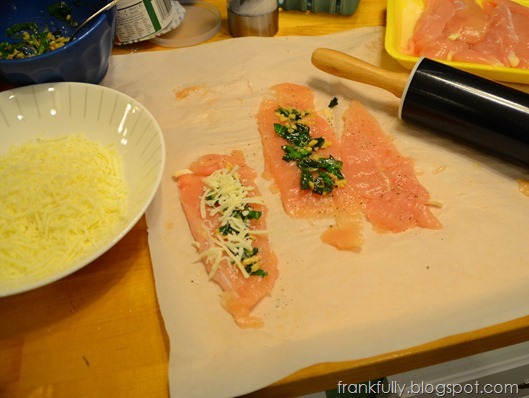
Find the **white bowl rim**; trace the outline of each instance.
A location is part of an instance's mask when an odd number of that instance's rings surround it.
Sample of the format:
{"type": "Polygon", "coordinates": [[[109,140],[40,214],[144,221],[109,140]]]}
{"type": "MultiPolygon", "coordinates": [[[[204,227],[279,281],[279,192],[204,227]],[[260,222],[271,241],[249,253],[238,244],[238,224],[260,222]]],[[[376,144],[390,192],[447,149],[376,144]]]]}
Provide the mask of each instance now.
{"type": "Polygon", "coordinates": [[[30,283],[4,289],[0,288],[0,298],[26,292],[48,285],[76,272],[88,265],[104,254],[119,242],[138,222],[152,202],[156,194],[160,187],[164,171],[166,154],[165,145],[162,129],[152,114],[146,107],[130,96],[117,90],[104,86],[78,82],[58,82],[54,83],[43,83],[20,87],[0,92],[0,98],[6,96],[8,97],[22,91],[38,90],[42,88],[47,90],[51,87],[61,89],[70,86],[84,86],[88,89],[96,87],[105,91],[113,93],[142,108],[144,113],[150,117],[157,130],[157,137],[160,141],[160,154],[161,159],[160,166],[157,172],[153,188],[145,200],[140,210],[135,213],[128,221],[125,227],[123,228],[106,243],[98,248],[95,252],[74,262],[69,266],[57,272],[36,281],[30,281],[30,283]]]}

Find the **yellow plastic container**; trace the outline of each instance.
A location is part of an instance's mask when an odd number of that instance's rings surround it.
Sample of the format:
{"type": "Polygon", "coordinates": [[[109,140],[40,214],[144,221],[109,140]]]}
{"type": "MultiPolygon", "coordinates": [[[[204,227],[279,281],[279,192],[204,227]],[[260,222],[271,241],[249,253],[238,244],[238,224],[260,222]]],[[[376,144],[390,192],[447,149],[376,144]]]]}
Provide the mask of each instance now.
{"type": "MultiPolygon", "coordinates": [[[[412,34],[417,20],[423,9],[423,0],[388,0],[387,7],[387,19],[385,39],[385,48],[389,55],[405,68],[411,70],[419,59],[419,57],[407,55],[403,51],[408,41],[412,34]]],[[[452,66],[481,76],[489,79],[511,83],[518,83],[529,84],[529,70],[525,69],[489,66],[481,64],[461,62],[443,61],[439,61],[452,66]]],[[[517,1],[521,4],[527,5],[527,2],[517,1]]]]}

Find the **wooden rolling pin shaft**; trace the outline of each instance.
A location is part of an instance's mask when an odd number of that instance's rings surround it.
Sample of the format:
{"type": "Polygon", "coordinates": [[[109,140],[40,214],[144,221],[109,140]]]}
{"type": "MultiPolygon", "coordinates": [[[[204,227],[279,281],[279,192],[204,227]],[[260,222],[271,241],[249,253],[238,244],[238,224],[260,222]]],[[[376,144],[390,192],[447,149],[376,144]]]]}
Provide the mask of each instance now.
{"type": "Polygon", "coordinates": [[[311,60],[314,66],[323,71],[336,76],[378,87],[386,90],[401,98],[410,75],[407,73],[392,72],[375,66],[359,59],[339,51],[323,48],[319,48],[313,51],[311,60]]]}

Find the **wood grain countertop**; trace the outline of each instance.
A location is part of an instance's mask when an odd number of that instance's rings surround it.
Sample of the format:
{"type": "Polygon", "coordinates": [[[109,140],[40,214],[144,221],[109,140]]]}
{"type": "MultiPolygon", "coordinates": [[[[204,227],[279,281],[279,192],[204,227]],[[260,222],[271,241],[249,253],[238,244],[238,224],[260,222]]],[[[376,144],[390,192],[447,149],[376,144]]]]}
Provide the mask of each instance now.
{"type": "MultiPolygon", "coordinates": [[[[67,398],[100,397],[153,397],[160,398],[168,396],[168,357],[169,347],[157,301],[147,238],[147,225],[144,218],[114,247],[101,257],[78,272],[50,285],[25,293],[0,299],[0,398],[27,397],[63,397],[67,398]]],[[[336,382],[350,383],[361,382],[490,350],[529,340],[529,316],[486,328],[446,338],[423,345],[370,358],[338,363],[322,363],[301,370],[247,397],[292,397],[338,387],[336,382]]],[[[382,0],[360,0],[358,10],[351,16],[337,16],[289,11],[280,13],[280,26],[278,36],[293,35],[321,35],[364,26],[384,26],[386,2],[382,0]]],[[[222,12],[222,30],[210,42],[228,38],[226,0],[209,0],[222,12]]],[[[141,51],[164,50],[148,42],[114,49],[114,56],[141,51]]]]}

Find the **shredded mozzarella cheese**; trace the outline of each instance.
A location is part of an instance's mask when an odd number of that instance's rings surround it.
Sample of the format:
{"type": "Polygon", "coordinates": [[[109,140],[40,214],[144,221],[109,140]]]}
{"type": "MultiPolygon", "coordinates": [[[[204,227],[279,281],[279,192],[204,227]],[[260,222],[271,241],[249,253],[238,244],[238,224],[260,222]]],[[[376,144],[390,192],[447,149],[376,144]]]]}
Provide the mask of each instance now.
{"type": "Polygon", "coordinates": [[[248,206],[254,204],[263,205],[264,201],[259,195],[249,196],[254,187],[242,185],[238,172],[239,166],[235,166],[217,170],[205,179],[205,188],[200,204],[201,218],[205,220],[207,216],[218,217],[221,227],[229,225],[233,232],[225,235],[217,231],[213,236],[207,234],[213,246],[201,254],[213,265],[209,273],[210,279],[214,276],[221,262],[226,259],[229,264],[235,264],[246,279],[251,275],[246,271],[245,254],[252,251],[254,239],[252,235],[267,232],[260,230],[252,230],[248,223],[235,215],[237,211],[247,211],[248,206]]]}
{"type": "Polygon", "coordinates": [[[126,214],[128,191],[121,158],[115,149],[104,146],[81,135],[72,135],[56,138],[41,138],[9,149],[8,153],[0,156],[0,281],[10,283],[29,277],[36,278],[44,277],[62,269],[68,264],[86,255],[104,239],[110,236],[118,222],[126,214]]]}

